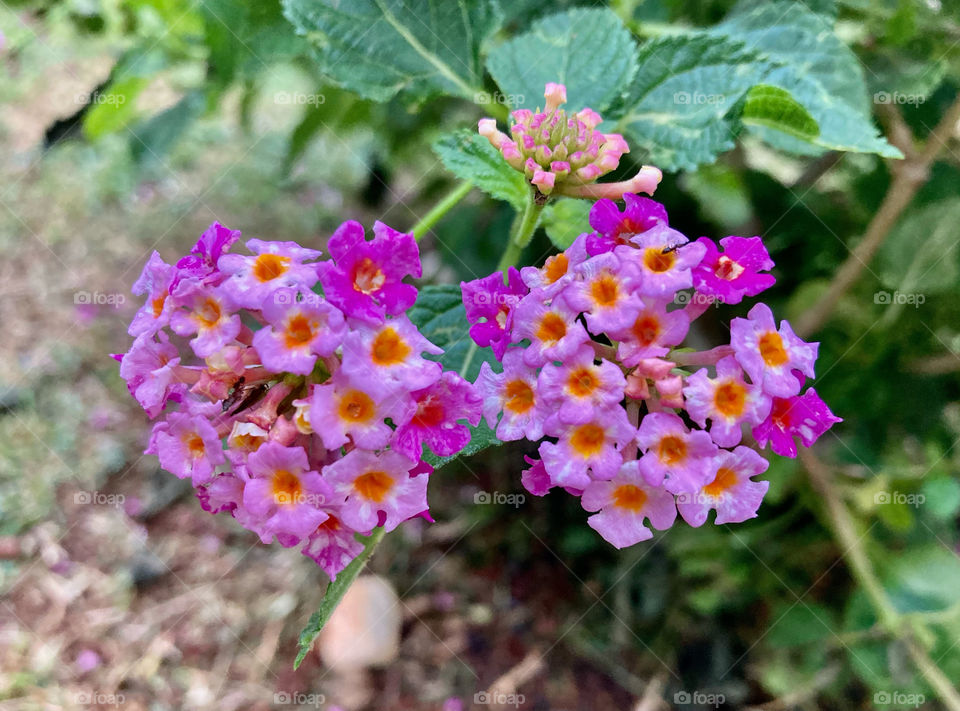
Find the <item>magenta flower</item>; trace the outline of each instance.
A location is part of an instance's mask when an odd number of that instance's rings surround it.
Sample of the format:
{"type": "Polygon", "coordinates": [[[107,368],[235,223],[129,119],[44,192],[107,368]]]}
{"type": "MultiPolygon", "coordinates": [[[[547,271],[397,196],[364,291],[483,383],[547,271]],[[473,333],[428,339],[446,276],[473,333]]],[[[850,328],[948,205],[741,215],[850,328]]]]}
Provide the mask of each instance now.
{"type": "Polygon", "coordinates": [[[545,417],[537,385],[537,371],[524,363],[522,349],[511,349],[502,358],[503,371],[496,374],[487,362],[483,362],[475,385],[483,401],[483,414],[487,424],[491,429],[495,428],[498,439],[502,441],[511,441],[525,438],[534,442],[543,437],[543,421],[545,417]],[[501,411],[504,415],[497,424],[501,411]]]}
{"type": "Polygon", "coordinates": [[[381,524],[389,532],[406,520],[428,509],[426,493],[428,476],[411,476],[410,471],[414,464],[404,456],[395,451],[387,451],[379,455],[368,451],[356,449],[324,468],[324,475],[331,483],[338,496],[347,498],[341,509],[341,520],[348,526],[358,532],[366,532],[381,524]]]}
{"type": "Polygon", "coordinates": [[[339,310],[312,292],[302,293],[295,289],[279,288],[263,301],[262,312],[269,325],[254,333],[253,345],[263,364],[271,371],[310,375],[319,356],[329,356],[340,346],[346,329],[343,316],[339,310]]]}
{"type": "Polygon", "coordinates": [[[528,291],[515,267],[509,267],[507,271],[507,281],[505,285],[502,272],[496,272],[486,277],[469,282],[461,282],[462,299],[465,307],[467,321],[471,324],[469,331],[471,337],[479,347],[491,347],[498,360],[502,359],[508,345],[513,324],[513,314],[517,304],[528,291]]]}
{"type": "Polygon", "coordinates": [[[716,379],[709,378],[706,368],[699,370],[687,378],[687,384],[683,391],[687,410],[693,420],[702,427],[706,427],[706,419],[711,419],[710,434],[716,444],[722,447],[733,447],[742,440],[742,423],[758,425],[766,418],[770,410],[771,398],[758,387],[745,382],[741,368],[734,357],[728,355],[716,364],[716,379]]]}
{"type": "Polygon", "coordinates": [[[774,397],[769,416],[760,424],[752,429],[752,434],[762,449],[769,442],[775,454],[793,459],[797,456],[795,437],[799,436],[804,446],[809,447],[835,423],[841,422],[842,418],[836,417],[812,387],[802,395],[785,398],[774,397]]]}
{"type": "Polygon", "coordinates": [[[232,230],[215,221],[201,236],[197,242],[191,249],[189,255],[182,258],[176,263],[177,271],[174,287],[182,278],[192,278],[208,283],[219,283],[221,276],[218,266],[219,258],[241,237],[241,232],[237,230],[232,230]]]}
{"type": "Polygon", "coordinates": [[[223,288],[237,305],[249,309],[259,309],[271,292],[280,287],[294,287],[307,292],[317,283],[319,266],[315,264],[304,264],[308,260],[315,260],[321,255],[320,251],[301,247],[294,242],[268,241],[252,239],[245,244],[256,256],[229,254],[223,255],[218,262],[219,269],[230,277],[223,282],[223,288]]]}
{"type": "Polygon", "coordinates": [[[598,411],[606,411],[623,401],[626,381],[622,371],[616,364],[601,359],[599,366],[594,361],[596,356],[592,346],[584,345],[561,365],[546,364],[542,369],[538,380],[539,392],[548,410],[555,411],[560,422],[565,425],[582,424],[594,418],[598,411]]]}
{"type": "Polygon", "coordinates": [[[424,389],[411,393],[415,406],[414,415],[403,424],[394,420],[398,425],[392,447],[415,462],[420,461],[424,441],[434,454],[440,457],[449,456],[461,450],[471,441],[470,427],[460,422],[465,421],[474,427],[480,422],[482,400],[471,384],[452,371],[445,371],[437,382],[424,389]]]}
{"type": "Polygon", "coordinates": [[[631,238],[648,230],[659,224],[668,226],[668,216],[663,205],[649,198],[641,197],[632,193],[627,193],[622,196],[626,206],[622,212],[617,207],[614,201],[607,199],[598,200],[590,210],[589,223],[595,231],[586,237],[586,250],[591,256],[612,251],[616,246],[628,244],[631,238]]]}
{"type": "Polygon", "coordinates": [[[667,312],[665,301],[647,298],[635,319],[624,328],[608,332],[610,337],[618,342],[617,357],[624,366],[633,367],[645,358],[659,358],[667,354],[672,346],[680,344],[686,336],[689,329],[690,319],[682,309],[667,312]]]}
{"type": "Polygon", "coordinates": [[[760,454],[745,446],[739,446],[732,451],[720,450],[710,463],[708,481],[697,492],[681,493],[677,498],[677,506],[681,515],[690,526],[699,527],[705,522],[711,508],[716,510],[715,524],[740,523],[754,517],[769,487],[769,481],[756,482],[751,478],[766,471],[769,464],[760,454]]]}
{"type": "Polygon", "coordinates": [[[177,370],[180,360],[177,348],[169,342],[169,338],[165,331],[158,331],[159,342],[152,333],[146,333],[136,338],[129,352],[124,355],[120,362],[120,375],[126,382],[128,389],[150,418],[156,417],[164,408],[170,396],[186,389],[177,379],[177,370]]]}
{"type": "Polygon", "coordinates": [[[577,275],[577,267],[585,261],[588,257],[585,246],[585,235],[580,235],[567,249],[546,259],[542,267],[526,266],[521,268],[520,273],[522,279],[526,286],[535,293],[537,297],[546,300],[552,298],[574,280],[577,275]]]}
{"type": "Polygon", "coordinates": [[[351,377],[342,368],[326,383],[313,386],[309,410],[312,429],[322,440],[325,447],[330,450],[337,450],[351,440],[355,446],[367,449],[378,449],[386,446],[395,433],[385,421],[388,417],[397,425],[407,422],[414,413],[414,404],[409,394],[387,381],[369,377],[351,377]]]}
{"type": "Polygon", "coordinates": [[[249,478],[244,487],[243,507],[254,522],[254,529],[265,543],[271,542],[273,536],[301,539],[311,534],[329,515],[319,507],[335,505],[338,500],[331,487],[319,473],[310,470],[306,451],[301,447],[287,447],[269,440],[247,457],[247,469],[249,478]]]}
{"type": "Polygon", "coordinates": [[[442,368],[439,363],[422,358],[422,352],[438,355],[444,352],[424,337],[406,316],[397,316],[376,327],[360,324],[348,332],[343,343],[343,368],[346,373],[360,380],[375,379],[387,382],[395,382],[410,390],[415,390],[427,387],[439,378],[442,368]]]}
{"type": "Polygon", "coordinates": [[[191,478],[195,485],[203,484],[211,478],[216,467],[225,461],[220,439],[214,426],[202,415],[185,412],[172,412],[167,415],[166,419],[155,424],[145,454],[153,454],[158,456],[161,466],[179,478],[191,478]]]}
{"type": "Polygon", "coordinates": [[[629,239],[635,247],[625,246],[617,247],[613,252],[623,259],[634,261],[641,269],[640,293],[646,296],[663,297],[671,295],[678,291],[692,286],[692,268],[700,264],[706,247],[695,242],[691,243],[683,234],[659,222],[648,230],[629,239]]]}
{"type": "Polygon", "coordinates": [[[374,226],[374,239],[366,242],[362,225],[352,220],[342,224],[329,239],[327,247],[334,262],[325,264],[320,276],[326,298],[350,317],[358,318],[374,324],[382,322],[385,316],[399,314],[410,308],[416,300],[417,291],[415,287],[401,282],[405,276],[420,277],[422,273],[418,246],[412,235],[401,233],[378,221],[374,226]]]}
{"type": "Polygon", "coordinates": [[[233,513],[242,503],[243,493],[245,481],[234,474],[227,472],[215,476],[207,482],[196,487],[196,494],[202,508],[209,513],[214,514],[225,512],[233,513]]]}
{"type": "Polygon", "coordinates": [[[544,442],[540,445],[539,452],[551,480],[557,485],[582,491],[591,480],[588,470],[592,473],[594,479],[611,479],[623,463],[623,456],[619,450],[635,438],[636,430],[630,423],[623,407],[614,407],[595,414],[594,418],[584,423],[571,426],[562,426],[555,414],[545,422],[545,431],[558,437],[557,443],[544,442]]]}
{"type": "Polygon", "coordinates": [[[137,311],[128,329],[128,334],[137,337],[144,334],[151,334],[168,325],[171,309],[167,302],[175,272],[174,267],[164,262],[158,252],[154,251],[142,270],[141,274],[132,287],[132,293],[136,295],[147,295],[146,303],[137,311]]]}
{"type": "Polygon", "coordinates": [[[577,319],[579,314],[562,300],[555,300],[548,306],[532,295],[521,301],[516,311],[513,329],[513,338],[516,343],[528,338],[531,342],[523,351],[524,362],[531,367],[537,367],[552,361],[564,361],[575,353],[589,338],[587,332],[577,319]]]}
{"type": "Polygon", "coordinates": [[[356,540],[354,531],[344,526],[338,517],[331,513],[326,520],[321,523],[308,539],[302,550],[302,554],[314,560],[327,574],[331,581],[335,580],[337,575],[358,555],[363,551],[364,545],[356,540]]]}
{"type": "Polygon", "coordinates": [[[648,485],[640,471],[638,459],[624,462],[612,480],[590,482],[585,489],[581,498],[581,504],[585,510],[599,512],[588,518],[588,524],[604,538],[618,549],[652,538],[652,531],[643,523],[646,518],[655,529],[666,530],[672,526],[676,518],[677,511],[673,496],[663,488],[648,485]]]}
{"type": "Polygon", "coordinates": [[[734,318],[731,323],[731,342],[737,359],[755,385],[759,385],[767,394],[783,398],[789,398],[799,393],[803,382],[794,374],[795,370],[809,377],[814,377],[814,364],[817,357],[818,343],[806,343],[796,336],[787,321],[783,319],[778,332],[771,309],[765,304],[759,302],[748,313],[748,318],[734,318]]]}
{"type": "Polygon", "coordinates": [[[705,236],[696,241],[705,247],[706,251],[702,260],[693,270],[693,285],[701,294],[716,298],[723,303],[732,304],[739,304],[745,295],[755,296],[774,284],[776,279],[771,275],[759,273],[772,269],[774,265],[760,237],[745,238],[736,236],[729,236],[719,240],[725,251],[721,254],[713,241],[705,236]]]}
{"type": "Polygon", "coordinates": [[[181,281],[172,294],[175,306],[185,308],[178,308],[171,314],[170,327],[176,333],[182,336],[197,335],[189,342],[193,350],[199,358],[206,358],[233,342],[241,330],[241,319],[236,313],[236,306],[221,287],[207,287],[196,281],[181,281]]]}
{"type": "Polygon", "coordinates": [[[596,334],[623,329],[633,322],[643,305],[639,292],[642,287],[639,267],[632,260],[622,260],[613,253],[607,252],[588,259],[576,269],[580,279],[567,286],[562,293],[564,300],[574,309],[585,313],[588,330],[596,334]]]}
{"type": "Polygon", "coordinates": [[[639,469],[650,485],[657,486],[663,484],[668,491],[675,494],[696,491],[704,483],[711,459],[719,451],[708,433],[701,430],[688,431],[681,418],[673,413],[654,412],[645,415],[641,421],[637,435],[637,441],[643,454],[639,461],[639,469]]]}
{"type": "Polygon", "coordinates": [[[528,456],[523,457],[530,467],[521,472],[521,482],[525,489],[535,496],[542,497],[553,488],[553,483],[541,459],[534,459],[528,456]]]}

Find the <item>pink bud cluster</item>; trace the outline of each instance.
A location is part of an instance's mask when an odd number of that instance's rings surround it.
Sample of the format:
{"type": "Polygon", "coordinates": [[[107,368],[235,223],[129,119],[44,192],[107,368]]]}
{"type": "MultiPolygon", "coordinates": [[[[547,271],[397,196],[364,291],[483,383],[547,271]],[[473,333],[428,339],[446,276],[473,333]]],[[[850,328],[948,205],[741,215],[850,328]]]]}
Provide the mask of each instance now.
{"type": "Polygon", "coordinates": [[[120,371],[134,397],[155,422],[146,453],[157,455],[163,468],[192,482],[205,511],[228,513],[267,544],[276,538],[284,547],[298,546],[333,578],[363,549],[355,536],[381,526],[390,531],[405,520],[420,515],[428,519],[427,482],[432,469],[422,458],[424,443],[438,457],[453,455],[470,441],[469,427],[479,423],[481,402],[472,385],[422,354],[441,354],[403,313],[415,302],[418,290],[403,279],[422,276],[419,252],[413,237],[376,222],[373,240],[366,240],[361,224],[346,221],[328,240],[332,260],[318,262],[321,252],[290,242],[247,241],[250,256],[228,252],[241,234],[214,222],[185,258],[170,266],[154,251],[132,291],[147,298],[129,326],[134,345],[120,359],[120,371]]]}
{"type": "Polygon", "coordinates": [[[625,192],[644,192],[652,195],[662,176],[657,168],[645,166],[630,180],[617,183],[594,184],[597,179],[615,169],[622,155],[630,150],[621,134],[605,134],[596,129],[603,118],[589,107],[569,116],[560,106],[567,101],[565,85],[548,82],[544,95],[546,102],[543,111],[533,112],[525,108],[512,111],[513,122],[509,136],[497,129],[495,118],[486,118],[479,120],[479,132],[499,151],[510,166],[521,172],[537,190],[542,199],[554,193],[579,197],[618,197],[625,192]]]}
{"type": "Polygon", "coordinates": [[[505,279],[501,272],[461,285],[472,338],[481,346],[490,346],[503,367],[497,372],[484,362],[476,384],[483,397],[483,415],[500,439],[540,441],[539,456],[522,475],[523,485],[536,496],[558,486],[580,498],[591,526],[618,549],[653,537],[650,528],[669,529],[678,513],[692,526],[701,526],[715,509],[715,524],[742,522],[755,516],[770,483],[755,480],[769,465],[757,450],[769,444],[776,455],[796,457],[796,437],[807,447],[839,420],[811,387],[801,394],[806,379],[813,377],[818,344],[801,341],[785,320],[778,327],[768,306],[758,302],[745,316],[732,319],[730,343],[702,351],[682,346],[693,322],[715,302],[734,304],[773,285],[772,261],[760,238],[724,237],[718,246],[707,237],[692,241],[670,226],[662,204],[628,193],[622,212],[611,200],[599,200],[589,213],[592,232],[581,235],[568,249],[547,259],[541,267],[510,268],[505,279]],[[759,447],[748,446],[746,429],[759,447]]]}

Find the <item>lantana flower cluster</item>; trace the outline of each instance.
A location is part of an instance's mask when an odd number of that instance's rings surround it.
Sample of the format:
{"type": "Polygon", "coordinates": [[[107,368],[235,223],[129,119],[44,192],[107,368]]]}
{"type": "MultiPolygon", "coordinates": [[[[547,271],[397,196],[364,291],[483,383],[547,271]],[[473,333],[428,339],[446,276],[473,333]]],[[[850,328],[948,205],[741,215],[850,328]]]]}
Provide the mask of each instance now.
{"type": "Polygon", "coordinates": [[[597,128],[602,122],[601,116],[588,107],[569,115],[560,106],[568,100],[564,84],[548,83],[545,88],[545,105],[543,110],[516,109],[510,114],[513,119],[509,135],[498,130],[495,118],[486,118],[479,120],[478,131],[496,148],[511,167],[521,172],[535,189],[541,203],[552,193],[587,198],[603,198],[618,197],[628,191],[652,194],[662,178],[661,170],[651,166],[643,166],[634,177],[627,181],[597,184],[597,179],[617,168],[622,155],[629,152],[629,146],[621,134],[603,134],[597,128]]]}
{"type": "Polygon", "coordinates": [[[185,257],[170,266],[154,251],[132,291],[147,298],[129,326],[135,343],[120,359],[120,371],[135,399],[155,422],[146,452],[157,455],[164,470],[192,481],[203,508],[212,513],[227,512],[264,542],[299,547],[333,578],[363,549],[355,533],[369,533],[379,525],[390,531],[412,516],[428,517],[427,482],[433,468],[422,459],[424,444],[438,457],[450,456],[464,447],[481,416],[481,401],[472,384],[423,355],[441,353],[403,313],[416,301],[417,289],[403,279],[421,277],[419,250],[413,237],[377,222],[372,240],[366,240],[361,224],[350,221],[340,226],[327,242],[331,260],[318,261],[322,252],[292,242],[247,240],[248,255],[229,252],[241,234],[214,222],[185,257]]]}
{"type": "Polygon", "coordinates": [[[738,304],[773,285],[773,262],[759,237],[727,236],[717,243],[705,237],[692,241],[669,225],[665,208],[651,199],[627,193],[623,211],[612,200],[598,200],[589,214],[591,230],[539,267],[513,268],[461,285],[472,337],[479,346],[490,346],[501,366],[496,370],[484,362],[476,383],[483,398],[483,416],[500,439],[539,441],[539,458],[529,458],[521,483],[537,497],[557,486],[580,498],[590,525],[618,549],[653,537],[648,524],[660,530],[672,527],[678,514],[690,525],[700,527],[715,510],[714,524],[736,523],[755,517],[770,483],[758,479],[769,466],[757,449],[795,458],[798,438],[807,447],[839,420],[806,381],[813,377],[818,345],[797,338],[787,321],[777,324],[769,307],[761,302],[730,323],[730,342],[702,351],[683,346],[693,323],[714,303],[738,304]]]}

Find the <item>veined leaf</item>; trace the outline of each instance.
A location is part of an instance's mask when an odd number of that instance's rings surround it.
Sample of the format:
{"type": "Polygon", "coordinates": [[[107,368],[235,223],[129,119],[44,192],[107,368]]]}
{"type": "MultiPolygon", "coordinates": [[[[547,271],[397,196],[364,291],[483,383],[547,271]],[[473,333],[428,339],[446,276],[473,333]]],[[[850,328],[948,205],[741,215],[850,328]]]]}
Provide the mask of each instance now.
{"type": "Polygon", "coordinates": [[[795,101],[787,91],[778,87],[761,84],[754,87],[748,92],[740,118],[743,124],[749,126],[762,126],[783,132],[803,140],[814,140],[819,134],[819,125],[802,105],[795,101]]]}
{"type": "Polygon", "coordinates": [[[541,222],[550,240],[559,250],[566,250],[580,234],[590,231],[589,216],[593,201],[566,198],[562,198],[548,204],[543,212],[541,222]]]}
{"type": "Polygon", "coordinates": [[[458,177],[472,182],[483,191],[498,199],[507,201],[517,209],[522,211],[530,189],[522,174],[511,167],[487,139],[472,131],[464,129],[440,137],[433,145],[434,150],[448,169],[458,177]]]}

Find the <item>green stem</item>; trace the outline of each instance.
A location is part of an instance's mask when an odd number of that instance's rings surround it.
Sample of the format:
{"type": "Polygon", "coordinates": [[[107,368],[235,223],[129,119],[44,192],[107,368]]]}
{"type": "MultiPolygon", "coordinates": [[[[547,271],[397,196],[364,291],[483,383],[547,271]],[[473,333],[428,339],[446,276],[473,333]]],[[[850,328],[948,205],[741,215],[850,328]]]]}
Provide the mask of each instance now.
{"type": "Polygon", "coordinates": [[[514,266],[518,263],[523,250],[529,243],[536,229],[544,204],[537,203],[531,190],[524,212],[520,220],[516,225],[513,233],[510,238],[497,267],[497,271],[504,271],[504,277],[506,282],[506,271],[510,266],[514,266]]]}
{"type": "Polygon", "coordinates": [[[414,225],[411,231],[416,241],[418,241],[462,199],[468,194],[473,187],[472,182],[466,180],[449,193],[438,203],[422,218],[414,225]]]}

